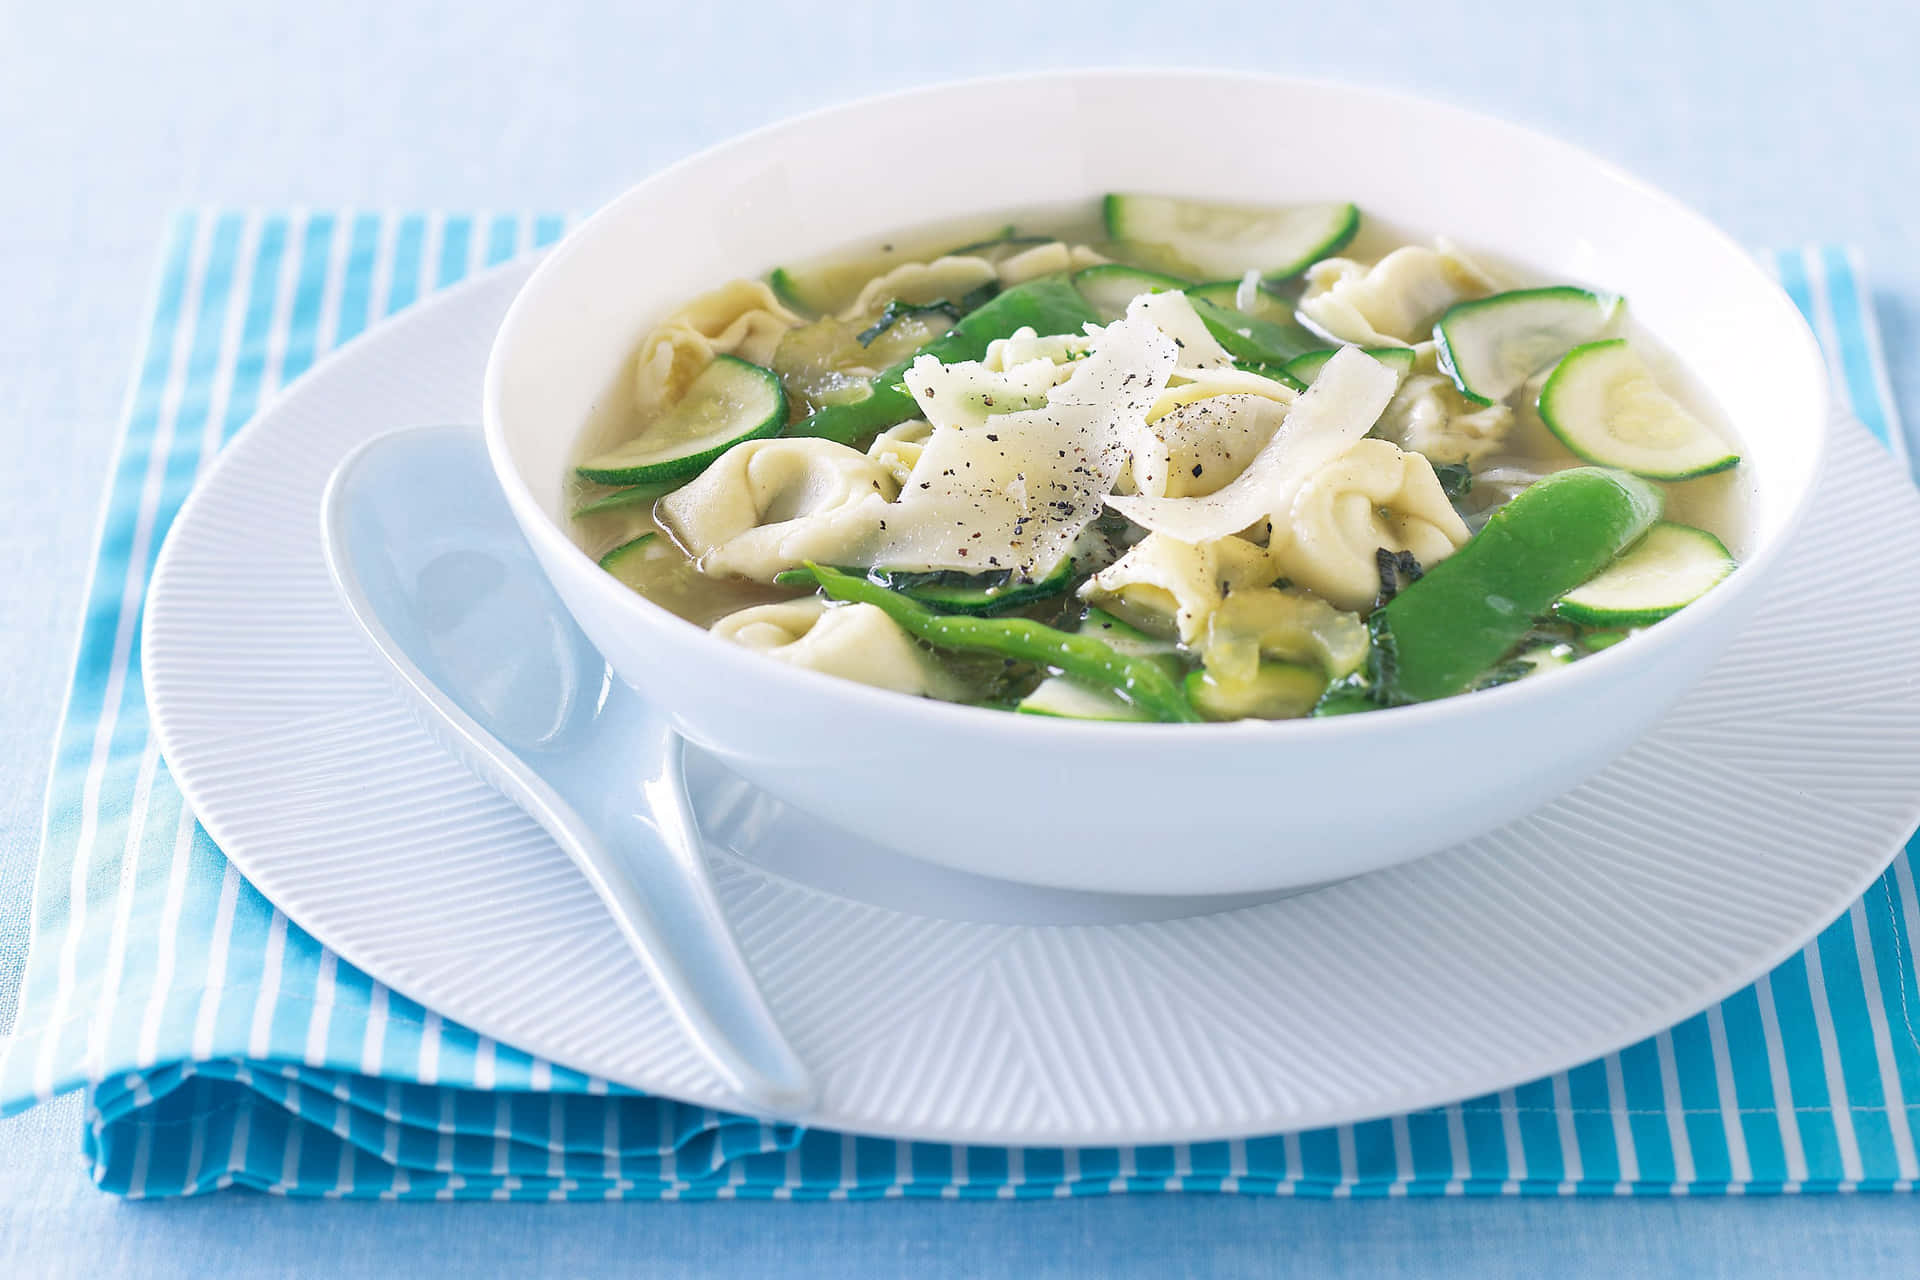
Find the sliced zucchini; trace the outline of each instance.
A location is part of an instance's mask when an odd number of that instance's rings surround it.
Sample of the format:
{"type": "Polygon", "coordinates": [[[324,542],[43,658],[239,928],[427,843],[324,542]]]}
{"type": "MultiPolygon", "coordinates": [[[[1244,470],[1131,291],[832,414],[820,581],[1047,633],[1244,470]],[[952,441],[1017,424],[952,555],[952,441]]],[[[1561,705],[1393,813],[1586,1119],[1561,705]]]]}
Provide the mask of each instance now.
{"type": "Polygon", "coordinates": [[[996,614],[1032,601],[1062,594],[1070,587],[1075,566],[1069,556],[1044,575],[1022,579],[1010,570],[976,575],[957,571],[910,572],[878,568],[866,571],[864,575],[940,611],[981,615],[996,614]]]}
{"type": "Polygon", "coordinates": [[[1188,297],[1203,299],[1221,307],[1273,323],[1289,325],[1293,324],[1293,307],[1258,283],[1249,291],[1243,279],[1209,282],[1188,287],[1188,297]]]}
{"type": "Polygon", "coordinates": [[[1172,276],[1114,263],[1109,263],[1086,268],[1073,274],[1070,281],[1106,323],[1121,317],[1134,297],[1144,294],[1186,290],[1187,282],[1172,276]]]}
{"type": "Polygon", "coordinates": [[[1567,285],[1505,292],[1455,304],[1444,312],[1434,329],[1440,371],[1450,377],[1463,395],[1483,405],[1503,400],[1536,374],[1577,346],[1599,339],[1618,312],[1620,298],[1567,285]]]}
{"type": "Polygon", "coordinates": [[[1201,283],[1188,286],[1185,290],[1190,299],[1203,299],[1223,308],[1238,310],[1236,303],[1239,291],[1239,282],[1231,280],[1201,283]]]}
{"type": "Polygon", "coordinates": [[[1725,470],[1739,464],[1739,454],[1663,389],[1623,338],[1585,344],[1569,351],[1547,379],[1539,395],[1538,408],[1543,423],[1572,452],[1586,461],[1619,468],[1653,480],[1684,480],[1725,470]]]}
{"type": "Polygon", "coordinates": [[[1313,712],[1327,689],[1328,679],[1321,671],[1308,666],[1279,662],[1262,662],[1249,679],[1230,679],[1213,670],[1195,670],[1186,675],[1185,688],[1190,702],[1206,719],[1218,721],[1248,719],[1272,720],[1301,718],[1313,712]]]}
{"type": "Polygon", "coordinates": [[[1063,718],[1115,722],[1153,722],[1158,718],[1151,712],[1129,701],[1110,689],[1097,688],[1068,676],[1047,677],[1014,708],[1018,713],[1063,718]]]}
{"type": "Polygon", "coordinates": [[[871,376],[875,370],[904,364],[953,327],[958,309],[938,305],[922,309],[890,302],[883,313],[884,321],[863,329],[859,321],[827,316],[788,330],[780,339],[769,362],[788,394],[790,411],[807,414],[827,406],[852,404],[872,394],[871,376]]]}
{"type": "Polygon", "coordinates": [[[904,322],[930,322],[935,328],[932,335],[919,341],[915,349],[947,330],[967,311],[972,309],[991,296],[989,291],[983,290],[969,295],[957,302],[940,298],[925,304],[906,303],[896,299],[888,302],[873,323],[855,335],[855,340],[862,348],[872,348],[878,339],[904,322]]]}
{"type": "MultiPolygon", "coordinates": [[[[1339,348],[1318,348],[1285,363],[1285,371],[1303,386],[1311,383],[1325,364],[1339,348]]],[[[1415,362],[1415,352],[1407,347],[1361,348],[1364,353],[1392,369],[1402,382],[1412,373],[1415,362]]]]}
{"type": "Polygon", "coordinates": [[[1609,629],[1585,631],[1580,637],[1580,644],[1590,653],[1596,653],[1621,643],[1639,633],[1640,628],[1631,627],[1622,629],[1609,629]]]}
{"type": "Polygon", "coordinates": [[[671,484],[647,484],[620,488],[588,501],[571,511],[570,518],[579,520],[636,507],[650,506],[675,486],[671,484]]]}
{"type": "Polygon", "coordinates": [[[1353,203],[1306,204],[1276,209],[1254,209],[1158,196],[1116,193],[1105,196],[1104,217],[1111,238],[1161,245],[1208,277],[1240,277],[1250,270],[1259,270],[1265,280],[1277,282],[1293,276],[1347,244],[1358,230],[1360,214],[1353,203]]]}
{"type": "Polygon", "coordinates": [[[1641,540],[1601,573],[1561,598],[1553,612],[1574,622],[1608,628],[1646,625],[1666,617],[1693,602],[1724,580],[1737,564],[1720,539],[1701,529],[1663,521],[1654,525],[1641,540]]]}
{"type": "Polygon", "coordinates": [[[1210,333],[1236,360],[1284,366],[1320,345],[1320,340],[1303,328],[1290,323],[1273,323],[1189,294],[1190,302],[1210,333]]]}
{"type": "Polygon", "coordinates": [[[637,571],[639,566],[648,561],[678,556],[679,552],[668,540],[654,532],[649,532],[613,548],[600,557],[598,565],[634,590],[641,590],[641,576],[637,571]]]}
{"type": "Polygon", "coordinates": [[[769,273],[768,282],[777,299],[788,308],[805,316],[819,316],[827,314],[833,309],[833,300],[823,282],[785,267],[777,267],[769,273]]]}
{"type": "Polygon", "coordinates": [[[727,355],[720,355],[693,381],[680,401],[636,438],[577,467],[578,474],[589,480],[610,485],[646,484],[685,479],[698,473],[732,446],[743,441],[777,434],[787,422],[787,401],[779,378],[770,370],[727,355]]]}
{"type": "MultiPolygon", "coordinates": [[[[1121,722],[1152,722],[1158,717],[1109,689],[1097,688],[1061,674],[1047,678],[1014,708],[1020,713],[1079,719],[1121,722]]],[[[1091,609],[1077,630],[1082,634],[1092,634],[1123,655],[1152,658],[1177,679],[1180,665],[1173,642],[1157,640],[1099,609],[1091,609]]]]}

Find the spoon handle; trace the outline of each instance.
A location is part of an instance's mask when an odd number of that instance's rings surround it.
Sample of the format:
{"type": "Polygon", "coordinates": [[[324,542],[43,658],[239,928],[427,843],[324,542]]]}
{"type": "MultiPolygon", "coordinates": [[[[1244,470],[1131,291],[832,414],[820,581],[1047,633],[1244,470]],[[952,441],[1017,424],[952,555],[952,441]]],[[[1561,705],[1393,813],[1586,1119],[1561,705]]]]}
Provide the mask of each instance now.
{"type": "Polygon", "coordinates": [[[322,503],[323,548],[341,599],[387,666],[415,719],[469,768],[536,819],[588,879],[679,1024],[747,1109],[786,1120],[803,1115],[814,1094],[809,1075],[780,1032],[733,937],[713,889],[683,779],[683,743],[664,716],[608,673],[603,659],[573,621],[522,537],[492,476],[477,429],[414,427],[371,440],[338,464],[322,503]]]}
{"type": "Polygon", "coordinates": [[[652,822],[631,813],[625,825],[613,820],[595,825],[619,841],[617,851],[576,820],[568,831],[549,828],[590,879],[677,1018],[736,1092],[765,1115],[797,1119],[812,1101],[814,1089],[810,1074],[787,1043],[737,945],[709,878],[684,782],[683,743],[676,735],[654,757],[640,782],[652,822]],[[620,840],[615,834],[624,830],[638,838],[620,840]]]}

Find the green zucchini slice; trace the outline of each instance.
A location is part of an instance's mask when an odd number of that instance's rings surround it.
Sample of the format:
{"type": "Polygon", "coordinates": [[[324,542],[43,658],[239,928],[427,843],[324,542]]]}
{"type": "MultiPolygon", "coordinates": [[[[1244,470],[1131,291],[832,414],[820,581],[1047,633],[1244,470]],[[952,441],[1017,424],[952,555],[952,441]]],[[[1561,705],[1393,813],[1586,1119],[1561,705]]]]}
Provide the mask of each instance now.
{"type": "MultiPolygon", "coordinates": [[[[1339,348],[1320,348],[1290,360],[1284,367],[1287,374],[1302,386],[1309,385],[1339,348]]],[[[1394,370],[1398,378],[1403,381],[1413,372],[1416,355],[1411,347],[1376,347],[1362,349],[1363,353],[1394,370]]]]}
{"type": "Polygon", "coordinates": [[[827,314],[833,309],[833,299],[823,281],[813,279],[800,272],[784,267],[777,267],[769,273],[768,282],[777,299],[790,309],[804,316],[819,316],[827,314]]]}
{"type": "Polygon", "coordinates": [[[1648,479],[1681,480],[1715,473],[1738,465],[1739,454],[1663,389],[1623,338],[1580,345],[1567,353],[1544,384],[1537,403],[1542,421],[1569,450],[1586,461],[1625,470],[1648,479]]]}
{"type": "Polygon", "coordinates": [[[642,590],[641,575],[635,571],[643,562],[679,555],[678,550],[656,532],[649,532],[616,546],[600,557],[599,566],[634,590],[642,590]]]}
{"type": "Polygon", "coordinates": [[[743,441],[777,434],[787,421],[787,400],[779,378],[771,370],[722,354],[695,378],[680,401],[636,438],[577,467],[580,476],[608,485],[637,485],[679,480],[696,475],[726,450],[743,441]]]}
{"type": "Polygon", "coordinates": [[[1106,195],[1103,208],[1108,233],[1113,239],[1161,245],[1207,277],[1239,277],[1255,269],[1270,283],[1288,279],[1344,246],[1357,233],[1360,217],[1358,207],[1346,202],[1295,205],[1277,209],[1255,209],[1150,195],[1117,193],[1106,195]]]}
{"type": "Polygon", "coordinates": [[[1555,362],[1574,347],[1599,339],[1617,314],[1620,298],[1565,285],[1506,292],[1453,305],[1443,314],[1434,329],[1440,371],[1451,377],[1463,395],[1484,405],[1505,399],[1537,372],[1555,362]]]}
{"type": "Polygon", "coordinates": [[[1068,676],[1049,676],[1015,706],[1017,713],[1059,718],[1131,723],[1154,722],[1157,716],[1107,689],[1098,688],[1068,676]]]}
{"type": "Polygon", "coordinates": [[[1142,294],[1179,291],[1187,289],[1187,282],[1175,277],[1115,263],[1109,263],[1086,268],[1073,274],[1070,281],[1105,323],[1122,317],[1133,298],[1142,294]]]}
{"type": "Polygon", "coordinates": [[[1249,299],[1241,280],[1210,281],[1192,286],[1185,290],[1190,298],[1203,299],[1220,307],[1244,313],[1262,321],[1289,326],[1293,324],[1294,310],[1289,304],[1269,291],[1262,285],[1257,285],[1249,299]]]}
{"type": "Polygon", "coordinates": [[[1655,524],[1640,541],[1600,574],[1561,598],[1554,611],[1558,616],[1581,624],[1612,628],[1646,625],[1664,618],[1703,596],[1731,573],[1737,562],[1714,534],[1689,526],[1664,522],[1655,524]]]}
{"type": "Polygon", "coordinates": [[[570,519],[580,520],[637,507],[649,507],[676,486],[669,483],[630,486],[617,489],[587,501],[570,512],[570,519]]]}
{"type": "Polygon", "coordinates": [[[1273,720],[1302,718],[1313,712],[1329,684],[1323,672],[1309,666],[1280,662],[1262,662],[1249,679],[1232,679],[1210,670],[1194,670],[1185,677],[1185,691],[1196,710],[1209,720],[1220,721],[1247,719],[1273,720]]]}
{"type": "Polygon", "coordinates": [[[1033,601],[1065,593],[1073,579],[1074,564],[1069,556],[1044,575],[1027,579],[1018,578],[1012,571],[978,574],[955,571],[901,571],[881,568],[865,571],[865,575],[942,612],[984,615],[996,614],[1033,601]]]}

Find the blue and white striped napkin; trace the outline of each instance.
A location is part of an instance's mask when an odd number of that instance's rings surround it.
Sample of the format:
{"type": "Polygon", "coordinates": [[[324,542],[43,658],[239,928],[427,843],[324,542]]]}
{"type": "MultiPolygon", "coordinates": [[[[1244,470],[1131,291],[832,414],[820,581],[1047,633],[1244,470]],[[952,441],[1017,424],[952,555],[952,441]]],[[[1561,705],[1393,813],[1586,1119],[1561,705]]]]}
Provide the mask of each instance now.
{"type": "MultiPolygon", "coordinates": [[[[1920,905],[1907,853],[1814,944],[1723,1004],[1616,1055],[1512,1090],[1390,1120],[1271,1138],[1132,1149],[1024,1150],[954,1147],[787,1130],[620,1090],[478,1036],[391,992],[322,948],[242,879],[194,821],[150,735],[139,663],[139,612],[160,540],[192,485],[224,441],[317,356],[427,293],[557,238],[563,219],[516,215],[212,212],[183,215],[165,249],[101,530],[73,682],[54,760],[26,971],[16,992],[0,991],[16,1025],[0,1046],[0,1112],[17,1111],[67,1089],[88,1090],[87,1150],[98,1185],[126,1196],[176,1196],[235,1184],[299,1195],[461,1198],[1044,1196],[1147,1190],[1211,1190],[1312,1195],[1722,1193],[1911,1188],[1919,1172],[1920,1047],[1909,1012],[1920,989],[1913,955],[1920,905]]],[[[1813,246],[1768,256],[1825,347],[1838,395],[1886,446],[1906,458],[1859,259],[1837,247],[1813,246]]]]}

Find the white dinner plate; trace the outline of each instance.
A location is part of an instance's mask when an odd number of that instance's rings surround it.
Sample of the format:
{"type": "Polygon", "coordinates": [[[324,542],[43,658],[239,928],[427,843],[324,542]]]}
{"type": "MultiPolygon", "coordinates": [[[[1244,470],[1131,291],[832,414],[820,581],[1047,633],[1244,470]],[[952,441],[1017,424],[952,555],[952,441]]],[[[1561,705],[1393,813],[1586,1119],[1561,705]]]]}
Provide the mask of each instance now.
{"type": "MultiPolygon", "coordinates": [[[[847,839],[730,777],[710,762],[695,770],[695,795],[724,903],[778,1017],[823,1087],[815,1124],[868,1133],[987,1144],[1159,1143],[1287,1130],[1379,1116],[1490,1091],[1579,1063],[1654,1033],[1754,980],[1843,911],[1881,871],[1920,814],[1920,495],[1863,430],[1841,429],[1811,519],[1751,631],[1657,730],[1581,789],[1521,823],[1413,863],[1287,899],[1224,905],[1041,892],[937,871],[847,839]]],[[[331,468],[356,444],[396,426],[476,420],[481,374],[494,328],[530,268],[516,263],[450,292],[356,341],[301,380],[230,445],[183,510],[161,556],[146,612],[146,690],[169,767],[210,835],[256,886],[320,940],[396,990],[484,1034],[622,1084],[720,1107],[728,1097],[679,1033],[587,885],[538,828],[440,750],[409,716],[335,597],[320,555],[318,502],[331,468]]],[[[992,827],[992,804],[943,799],[926,779],[928,820],[979,822],[983,839],[1019,839],[992,827]]],[[[1102,796],[1089,780],[1088,803],[1151,804],[1151,797],[1102,796]]],[[[1495,767],[1524,772],[1526,743],[1495,767]]]]}

